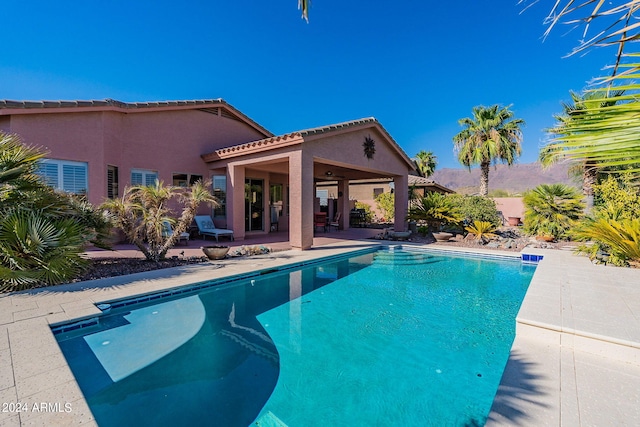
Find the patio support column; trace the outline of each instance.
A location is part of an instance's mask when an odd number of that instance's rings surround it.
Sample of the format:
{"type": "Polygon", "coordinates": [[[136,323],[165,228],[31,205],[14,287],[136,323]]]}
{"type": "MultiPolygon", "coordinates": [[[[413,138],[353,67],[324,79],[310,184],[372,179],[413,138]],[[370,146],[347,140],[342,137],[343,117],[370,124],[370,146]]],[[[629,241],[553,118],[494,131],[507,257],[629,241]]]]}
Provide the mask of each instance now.
{"type": "Polygon", "coordinates": [[[337,212],[341,212],[340,229],[348,230],[350,226],[349,222],[350,216],[349,191],[349,180],[343,180],[338,182],[338,203],[337,212]]]}
{"type": "Polygon", "coordinates": [[[405,231],[407,223],[406,218],[408,211],[408,175],[394,176],[394,231],[405,231]]]}
{"type": "Polygon", "coordinates": [[[228,227],[234,231],[234,238],[237,240],[244,240],[245,236],[245,223],[244,219],[245,215],[245,193],[245,166],[229,164],[227,169],[228,173],[228,182],[231,184],[226,187],[232,191],[227,191],[227,219],[229,223],[228,227]]]}
{"type": "Polygon", "coordinates": [[[314,191],[314,179],[313,175],[314,167],[314,161],[311,154],[306,154],[303,150],[299,150],[290,154],[289,161],[289,180],[290,202],[290,243],[292,248],[302,250],[309,249],[313,244],[313,228],[314,200],[315,196],[314,191]]]}

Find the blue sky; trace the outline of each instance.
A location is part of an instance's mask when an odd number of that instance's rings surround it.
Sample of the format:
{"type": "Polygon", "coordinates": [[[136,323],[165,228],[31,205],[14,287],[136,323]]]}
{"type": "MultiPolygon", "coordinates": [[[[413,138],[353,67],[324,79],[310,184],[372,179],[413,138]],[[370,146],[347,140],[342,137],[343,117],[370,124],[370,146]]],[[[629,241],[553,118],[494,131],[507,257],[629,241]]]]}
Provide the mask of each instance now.
{"type": "Polygon", "coordinates": [[[569,99],[568,90],[582,90],[592,78],[607,74],[603,67],[613,62],[615,51],[603,49],[592,51],[587,56],[563,58],[578,42],[582,32],[561,27],[543,41],[543,20],[553,1],[544,0],[524,12],[516,0],[462,0],[457,2],[389,0],[313,0],[308,24],[300,18],[296,0],[203,1],[132,0],[43,2],[38,0],[6,3],[2,8],[5,20],[0,61],[0,99],[29,100],[117,99],[128,102],[222,98],[276,134],[372,116],[377,118],[411,157],[422,149],[434,151],[440,167],[461,167],[454,156],[452,138],[461,129],[457,120],[470,115],[473,105],[510,104],[514,113],[525,121],[522,163],[534,161],[545,135],[542,129],[553,125],[552,115],[561,111],[561,101],[569,99]]]}

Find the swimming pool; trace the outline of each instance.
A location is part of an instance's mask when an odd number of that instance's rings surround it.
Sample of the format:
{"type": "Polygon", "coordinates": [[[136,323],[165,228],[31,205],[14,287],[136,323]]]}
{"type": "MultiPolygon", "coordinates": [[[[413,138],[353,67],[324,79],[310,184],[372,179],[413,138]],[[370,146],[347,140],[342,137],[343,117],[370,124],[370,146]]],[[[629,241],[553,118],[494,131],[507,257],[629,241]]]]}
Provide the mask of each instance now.
{"type": "Polygon", "coordinates": [[[535,268],[515,261],[465,257],[397,250],[373,252],[277,272],[253,275],[194,291],[120,307],[101,317],[96,325],[72,331],[57,329],[58,342],[100,426],[148,425],[218,425],[222,426],[271,425],[305,426],[322,425],[482,425],[486,419],[513,341],[516,314],[535,268]]]}

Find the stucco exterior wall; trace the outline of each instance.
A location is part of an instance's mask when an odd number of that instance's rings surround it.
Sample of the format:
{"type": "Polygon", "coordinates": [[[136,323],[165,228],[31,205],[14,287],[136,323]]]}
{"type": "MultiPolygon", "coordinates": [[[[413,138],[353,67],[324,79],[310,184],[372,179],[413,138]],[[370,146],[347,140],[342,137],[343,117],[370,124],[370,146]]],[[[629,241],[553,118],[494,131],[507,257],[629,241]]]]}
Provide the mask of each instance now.
{"type": "Polygon", "coordinates": [[[336,164],[347,164],[351,167],[356,166],[361,170],[382,172],[395,175],[406,175],[408,171],[407,165],[400,155],[387,144],[383,135],[374,128],[348,132],[337,132],[327,135],[305,137],[303,144],[303,149],[308,152],[317,160],[329,160],[336,164]],[[364,155],[363,142],[368,135],[375,141],[375,152],[373,159],[369,159],[364,155]]]}
{"type": "Polygon", "coordinates": [[[508,219],[508,217],[518,217],[524,220],[524,213],[525,209],[522,197],[515,197],[513,198],[492,198],[496,203],[497,209],[502,212],[505,219],[508,219]]]}
{"type": "Polygon", "coordinates": [[[10,116],[8,131],[19,134],[26,143],[45,147],[51,153],[48,157],[53,159],[88,162],[88,200],[95,204],[101,203],[107,196],[107,164],[118,167],[120,194],[125,186],[130,184],[131,169],[142,169],[158,172],[159,179],[170,185],[173,174],[194,174],[209,178],[208,168],[200,155],[222,147],[246,142],[264,137],[260,132],[239,121],[198,110],[171,110],[167,111],[139,111],[128,113],[110,111],[19,114],[1,117],[4,124],[10,116]]]}
{"type": "Polygon", "coordinates": [[[10,124],[10,117],[8,116],[0,116],[0,131],[6,133],[10,133],[11,129],[10,124]]]}

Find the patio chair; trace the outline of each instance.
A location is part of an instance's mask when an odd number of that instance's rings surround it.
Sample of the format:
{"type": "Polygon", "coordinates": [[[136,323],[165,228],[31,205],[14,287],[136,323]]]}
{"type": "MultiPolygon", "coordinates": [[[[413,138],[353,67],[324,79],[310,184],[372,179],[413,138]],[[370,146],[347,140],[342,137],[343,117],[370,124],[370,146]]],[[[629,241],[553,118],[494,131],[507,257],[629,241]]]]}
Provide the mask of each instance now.
{"type": "MultiPolygon", "coordinates": [[[[174,230],[172,226],[168,221],[164,221],[163,224],[162,236],[165,238],[169,238],[170,237],[174,234],[174,230]]],[[[182,232],[184,233],[180,233],[180,235],[177,241],[177,243],[184,241],[187,246],[191,235],[187,232],[182,232]]]]}
{"type": "Polygon", "coordinates": [[[233,230],[223,229],[216,228],[214,223],[210,216],[206,215],[199,215],[194,218],[200,234],[204,239],[207,236],[214,236],[218,242],[220,236],[228,236],[233,241],[234,239],[233,230]]]}
{"type": "Polygon", "coordinates": [[[329,230],[331,230],[331,227],[335,227],[336,230],[338,230],[340,225],[339,222],[341,218],[341,212],[338,212],[335,216],[333,221],[329,222],[329,230]]]}

